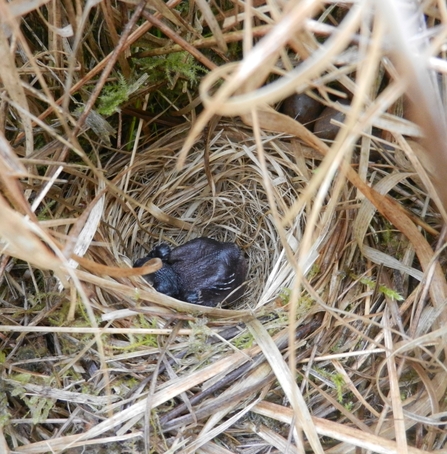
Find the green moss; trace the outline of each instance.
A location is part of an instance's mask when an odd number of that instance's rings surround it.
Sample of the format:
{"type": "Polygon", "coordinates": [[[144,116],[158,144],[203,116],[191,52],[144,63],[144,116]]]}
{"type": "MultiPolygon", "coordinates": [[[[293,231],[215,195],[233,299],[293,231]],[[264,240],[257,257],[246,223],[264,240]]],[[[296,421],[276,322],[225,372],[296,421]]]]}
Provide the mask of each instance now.
{"type": "Polygon", "coordinates": [[[380,238],[381,246],[385,249],[387,253],[400,260],[403,258],[403,254],[405,249],[405,245],[406,241],[402,237],[401,235],[397,234],[395,229],[392,224],[385,220],[383,227],[378,233],[380,233],[380,238]]]}
{"type": "Polygon", "coordinates": [[[118,82],[114,84],[109,84],[104,86],[102,93],[99,98],[98,112],[103,115],[107,116],[111,115],[117,111],[120,105],[127,101],[129,97],[129,87],[123,75],[119,74],[118,77],[118,82]]]}
{"type": "Polygon", "coordinates": [[[241,350],[252,347],[253,346],[254,338],[248,331],[245,331],[245,332],[236,337],[232,342],[235,347],[241,350]]]}
{"type": "Polygon", "coordinates": [[[287,310],[279,309],[279,310],[275,312],[275,314],[278,320],[278,325],[281,327],[285,326],[283,325],[288,325],[289,321],[289,311],[287,310]]]}
{"type": "Polygon", "coordinates": [[[141,297],[140,296],[140,289],[138,288],[134,288],[134,295],[132,296],[132,300],[136,302],[138,302],[139,301],[141,297]]]}
{"type": "MultiPolygon", "coordinates": [[[[18,374],[17,374],[10,378],[19,383],[26,384],[30,382],[31,380],[32,375],[31,374],[22,373],[18,374]]],[[[14,390],[12,395],[17,395],[17,394],[16,390],[14,390]]],[[[19,392],[24,392],[25,390],[21,388],[20,389],[21,391],[19,392]]],[[[19,387],[16,388],[19,389],[19,387]]]]}
{"type": "Polygon", "coordinates": [[[10,396],[19,396],[24,403],[27,407],[32,417],[34,425],[44,421],[48,418],[49,412],[53,409],[56,399],[49,398],[45,398],[41,396],[36,395],[28,396],[26,389],[22,387],[19,383],[23,383],[23,379],[25,374],[15,375],[14,379],[18,382],[13,385],[13,389],[10,396]]]}
{"type": "Polygon", "coordinates": [[[386,296],[387,296],[397,301],[403,301],[404,299],[404,297],[394,290],[387,287],[383,285],[379,285],[379,292],[380,292],[386,296]]]}
{"type": "Polygon", "coordinates": [[[330,381],[334,384],[337,395],[337,399],[339,403],[343,403],[343,394],[345,386],[345,382],[343,376],[339,373],[328,372],[324,369],[314,368],[315,371],[323,377],[330,381]]]}
{"type": "Polygon", "coordinates": [[[40,396],[33,396],[30,398],[25,397],[27,396],[22,396],[22,398],[25,402],[30,410],[32,417],[33,423],[36,424],[43,422],[48,418],[50,412],[53,408],[56,401],[56,399],[44,398],[40,396]]]}
{"type": "Polygon", "coordinates": [[[352,401],[348,401],[350,402],[346,402],[344,405],[344,406],[348,411],[352,411],[352,409],[354,405],[352,401]]]}
{"type": "Polygon", "coordinates": [[[339,403],[343,403],[343,391],[345,386],[345,382],[343,376],[339,373],[334,373],[331,378],[336,387],[337,395],[337,399],[339,403]]]}
{"type": "Polygon", "coordinates": [[[314,305],[315,303],[313,299],[308,295],[303,295],[298,301],[297,318],[300,318],[307,314],[314,305]]]}
{"type": "Polygon", "coordinates": [[[189,86],[196,86],[200,80],[199,77],[208,71],[205,68],[197,63],[193,57],[189,53],[183,52],[177,52],[163,56],[157,56],[140,59],[134,62],[139,65],[141,70],[147,73],[150,81],[155,82],[167,79],[169,83],[170,88],[174,89],[180,76],[181,79],[186,80],[189,86]]]}
{"type": "Polygon", "coordinates": [[[102,115],[109,116],[118,111],[121,105],[126,102],[131,94],[138,90],[148,77],[149,76],[145,74],[135,81],[127,81],[122,74],[118,74],[118,81],[112,84],[108,84],[104,86],[102,93],[99,98],[97,112],[102,115]]]}
{"type": "MultiPolygon", "coordinates": [[[[312,308],[314,304],[314,300],[308,295],[302,295],[297,301],[297,317],[299,318],[306,313],[312,308]]],[[[282,305],[286,305],[290,303],[290,298],[293,291],[289,288],[283,288],[280,292],[279,296],[282,305]]]]}
{"type": "MultiPolygon", "coordinates": [[[[380,284],[377,289],[378,291],[384,295],[397,301],[401,301],[405,298],[396,291],[384,285],[380,284]]],[[[371,279],[364,277],[360,279],[360,283],[364,284],[370,288],[375,289],[377,285],[376,282],[371,279]]]]}
{"type": "MultiPolygon", "coordinates": [[[[34,312],[38,312],[44,309],[47,304],[53,304],[54,301],[58,301],[61,297],[61,294],[56,292],[38,292],[33,294],[29,295],[28,300],[30,302],[31,310],[34,312]]],[[[40,270],[36,270],[34,275],[37,279],[37,285],[42,284],[45,278],[43,274],[40,270]]]]}
{"type": "Polygon", "coordinates": [[[281,301],[281,304],[285,306],[286,305],[289,303],[291,294],[291,289],[287,288],[283,288],[280,292],[279,297],[281,301]]]}
{"type": "MultiPolygon", "coordinates": [[[[152,335],[143,334],[141,335],[135,335],[135,340],[136,338],[141,345],[148,346],[156,348],[158,347],[158,336],[152,335]]],[[[143,315],[139,315],[137,322],[134,326],[143,329],[157,329],[157,323],[156,319],[148,319],[143,315]]]]}
{"type": "MultiPolygon", "coordinates": [[[[111,346],[114,350],[121,351],[136,351],[142,347],[149,347],[158,348],[158,335],[140,334],[128,334],[129,340],[129,345],[119,346],[115,345],[111,346]]],[[[154,319],[147,319],[144,315],[140,315],[134,319],[133,327],[136,329],[157,329],[157,321],[154,319]]]]}
{"type": "Polygon", "coordinates": [[[131,343],[126,346],[113,346],[114,350],[125,351],[132,351],[137,350],[141,347],[151,347],[155,348],[158,346],[157,341],[157,336],[153,335],[148,335],[146,334],[138,335],[133,334],[128,336],[131,338],[131,343]]]}
{"type": "Polygon", "coordinates": [[[344,346],[344,341],[341,339],[333,345],[330,350],[330,351],[334,353],[338,353],[338,352],[342,351],[342,350],[344,346]]]}
{"type": "Polygon", "coordinates": [[[3,389],[0,389],[0,428],[5,426],[9,423],[10,417],[11,417],[9,408],[7,395],[6,392],[5,393],[3,389]]]}
{"type": "Polygon", "coordinates": [[[307,279],[310,280],[316,276],[318,276],[320,273],[320,267],[318,264],[314,264],[311,268],[307,274],[307,279]]]}
{"type": "Polygon", "coordinates": [[[207,325],[208,321],[206,318],[200,318],[195,322],[188,322],[191,329],[191,333],[189,337],[188,348],[188,352],[195,355],[204,353],[212,350],[213,346],[207,342],[208,338],[212,333],[210,329],[207,325]]]}

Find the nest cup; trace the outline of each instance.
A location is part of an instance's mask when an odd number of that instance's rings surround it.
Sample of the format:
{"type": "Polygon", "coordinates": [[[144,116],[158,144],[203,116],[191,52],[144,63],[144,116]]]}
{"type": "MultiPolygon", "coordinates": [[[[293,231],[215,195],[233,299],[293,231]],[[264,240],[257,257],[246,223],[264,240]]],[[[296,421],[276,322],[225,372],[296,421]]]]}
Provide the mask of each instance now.
{"type": "MultiPolygon", "coordinates": [[[[158,243],[165,242],[175,247],[197,237],[204,236],[222,241],[235,242],[245,253],[248,265],[247,286],[244,296],[235,304],[237,308],[254,307],[268,303],[278,295],[284,287],[290,286],[293,275],[281,251],[281,244],[268,201],[267,190],[274,196],[277,209],[281,212],[296,200],[301,186],[305,181],[298,170],[295,158],[284,139],[266,136],[264,146],[268,157],[267,168],[270,188],[266,190],[253,137],[238,129],[224,125],[210,144],[209,163],[210,182],[206,174],[204,154],[205,142],[199,141],[190,153],[184,167],[176,170],[177,157],[185,134],[180,127],[168,134],[168,138],[157,142],[137,154],[131,166],[131,155],[126,155],[109,165],[106,170],[112,178],[122,172],[121,184],[117,183],[124,189],[128,178],[127,192],[135,203],[128,209],[109,195],[105,209],[109,214],[109,227],[105,233],[110,244],[123,244],[123,253],[133,261],[145,255],[158,243]],[[128,176],[122,170],[129,167],[128,176]]],[[[298,221],[294,230],[289,232],[298,244],[302,232],[298,221]]]]}

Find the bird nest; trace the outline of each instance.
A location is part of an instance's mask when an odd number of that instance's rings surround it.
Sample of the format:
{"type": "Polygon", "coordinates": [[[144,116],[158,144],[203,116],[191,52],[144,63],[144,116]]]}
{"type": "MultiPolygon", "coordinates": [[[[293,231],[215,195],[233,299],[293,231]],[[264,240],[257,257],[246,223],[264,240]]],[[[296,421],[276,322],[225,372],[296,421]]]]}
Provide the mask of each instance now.
{"type": "Polygon", "coordinates": [[[445,109],[441,109],[445,75],[443,24],[447,17],[443,2],[427,1],[411,12],[391,0],[386,2],[257,2],[241,15],[240,7],[196,1],[170,12],[175,2],[151,2],[150,9],[134,2],[87,2],[83,14],[67,2],[9,2],[2,7],[0,46],[3,63],[0,120],[0,238],[3,255],[0,262],[0,453],[91,452],[271,453],[276,452],[430,452],[443,448],[446,381],[444,331],[447,301],[445,234],[447,197],[444,182],[445,109]],[[174,247],[201,236],[237,243],[247,258],[248,274],[244,296],[234,304],[206,307],[187,303],[156,292],[132,265],[162,241],[174,247]],[[285,112],[284,100],[288,95],[304,94],[318,103],[318,119],[285,112]],[[244,50],[235,58],[227,44],[244,39],[244,50]],[[198,70],[192,56],[210,70],[196,86],[198,70]],[[73,40],[62,41],[70,30],[62,28],[61,16],[72,24],[73,40]],[[132,81],[128,53],[134,57],[132,68],[141,72],[132,81]],[[162,62],[164,75],[152,80],[162,62]],[[215,67],[232,56],[239,61],[215,67]],[[113,66],[120,67],[120,75],[111,76],[113,66]],[[434,82],[436,70],[442,92],[434,82]],[[253,12],[253,27],[246,27],[253,12]]]}
{"type": "MultiPolygon", "coordinates": [[[[241,127],[223,124],[209,145],[208,152],[203,141],[196,144],[183,168],[177,169],[177,155],[185,135],[183,127],[169,133],[169,141],[161,140],[139,152],[132,163],[129,155],[116,159],[104,169],[130,196],[127,207],[117,202],[115,194],[106,197],[104,208],[110,223],[101,225],[99,231],[104,239],[111,244],[120,245],[120,252],[133,260],[145,255],[159,242],[166,242],[176,247],[191,239],[202,236],[224,241],[236,242],[247,256],[249,272],[247,290],[238,308],[255,308],[268,302],[291,284],[293,274],[281,249],[273,217],[270,211],[263,175],[253,137],[241,127]],[[208,164],[204,167],[204,153],[209,153],[208,164]]],[[[288,142],[272,136],[265,136],[264,140],[269,162],[266,176],[272,181],[272,187],[268,189],[283,212],[295,203],[306,181],[288,142]]],[[[303,217],[300,213],[289,232],[289,240],[296,250],[302,235],[303,217]]]]}

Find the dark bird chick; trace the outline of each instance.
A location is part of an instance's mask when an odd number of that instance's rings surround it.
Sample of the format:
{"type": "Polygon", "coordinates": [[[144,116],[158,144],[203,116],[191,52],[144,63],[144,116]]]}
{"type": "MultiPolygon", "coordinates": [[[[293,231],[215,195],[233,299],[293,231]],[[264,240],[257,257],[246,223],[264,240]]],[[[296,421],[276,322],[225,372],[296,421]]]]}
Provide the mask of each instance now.
{"type": "Polygon", "coordinates": [[[246,278],[247,268],[246,261],[242,252],[234,243],[220,242],[209,238],[201,237],[190,241],[179,247],[172,249],[165,243],[156,246],[147,256],[136,261],[133,267],[139,267],[152,258],[158,257],[163,261],[163,267],[154,273],[143,276],[158,291],[172,297],[191,303],[214,307],[224,300],[232,303],[242,296],[244,289],[243,284],[246,278]]]}
{"type": "Polygon", "coordinates": [[[171,266],[167,261],[171,252],[171,248],[167,244],[163,243],[150,250],[152,251],[145,257],[139,259],[134,263],[133,267],[141,267],[148,261],[153,258],[160,258],[163,264],[162,268],[155,272],[144,276],[145,279],[159,292],[177,298],[180,292],[180,284],[178,276],[171,266]]]}

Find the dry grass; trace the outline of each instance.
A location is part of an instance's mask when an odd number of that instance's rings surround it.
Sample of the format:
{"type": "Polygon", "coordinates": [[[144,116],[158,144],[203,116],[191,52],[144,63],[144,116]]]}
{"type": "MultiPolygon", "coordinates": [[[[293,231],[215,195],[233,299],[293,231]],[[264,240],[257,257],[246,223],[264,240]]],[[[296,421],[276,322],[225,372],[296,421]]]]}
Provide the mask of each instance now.
{"type": "Polygon", "coordinates": [[[425,1],[412,11],[405,2],[386,0],[342,3],[312,1],[290,2],[151,2],[150,9],[137,2],[0,1],[0,180],[0,243],[3,249],[0,264],[0,453],[6,453],[286,453],[403,453],[444,452],[447,375],[445,356],[446,297],[445,264],[446,185],[445,56],[447,9],[443,2],[425,1]],[[233,307],[210,308],[191,305],[154,292],[139,275],[149,270],[128,267],[160,240],[176,245],[201,235],[236,242],[248,255],[249,277],[246,295],[233,307]],[[344,124],[334,141],[322,141],[298,122],[274,109],[287,95],[311,90],[325,104],[345,113],[344,124]],[[106,89],[111,83],[121,87],[120,112],[98,113],[106,89]],[[156,69],[170,55],[182,55],[174,70],[156,69]],[[335,94],[349,99],[348,106],[334,101],[335,94]]]}

